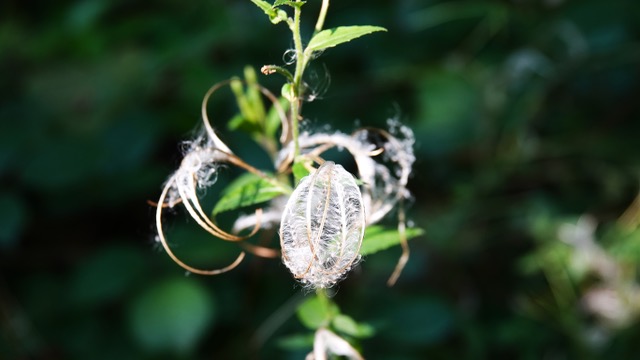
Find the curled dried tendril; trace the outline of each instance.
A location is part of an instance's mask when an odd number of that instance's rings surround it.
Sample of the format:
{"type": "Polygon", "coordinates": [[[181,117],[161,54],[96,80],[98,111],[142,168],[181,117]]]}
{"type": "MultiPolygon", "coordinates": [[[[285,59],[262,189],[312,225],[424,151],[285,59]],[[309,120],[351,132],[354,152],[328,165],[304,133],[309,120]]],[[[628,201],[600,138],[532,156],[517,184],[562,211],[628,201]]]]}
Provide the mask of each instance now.
{"type": "MultiPolygon", "coordinates": [[[[204,97],[201,110],[204,128],[203,132],[192,141],[186,143],[185,155],[179,167],[167,180],[161,193],[156,210],[156,225],[158,233],[158,240],[172,260],[185,269],[194,273],[206,275],[213,275],[223,273],[236,267],[246,257],[243,250],[230,265],[218,269],[210,270],[199,269],[186,264],[175,255],[168,244],[163,229],[163,211],[167,208],[172,208],[181,203],[191,217],[206,231],[217,238],[228,241],[237,242],[243,241],[257,233],[261,226],[262,209],[257,209],[254,214],[251,232],[245,236],[240,236],[224,231],[207,216],[200,203],[199,194],[202,190],[214,184],[217,178],[219,165],[225,163],[237,166],[258,176],[272,183],[273,179],[245,162],[234,154],[229,148],[215,133],[207,115],[206,107],[209,97],[216,91],[222,87],[228,85],[231,81],[225,81],[212,86],[204,97]]],[[[259,256],[272,257],[278,256],[276,250],[249,244],[243,244],[243,248],[259,256]]],[[[282,119],[286,117],[275,96],[263,87],[259,87],[260,91],[272,101],[282,119]]],[[[287,131],[287,126],[283,126],[283,131],[287,131]]],[[[287,120],[282,120],[283,124],[287,124],[287,120]]]]}
{"type": "Polygon", "coordinates": [[[360,258],[359,252],[365,228],[365,217],[362,196],[353,176],[340,165],[327,161],[314,172],[301,180],[286,204],[282,217],[280,232],[282,256],[284,263],[298,280],[310,288],[328,288],[341,279],[360,258]]]}

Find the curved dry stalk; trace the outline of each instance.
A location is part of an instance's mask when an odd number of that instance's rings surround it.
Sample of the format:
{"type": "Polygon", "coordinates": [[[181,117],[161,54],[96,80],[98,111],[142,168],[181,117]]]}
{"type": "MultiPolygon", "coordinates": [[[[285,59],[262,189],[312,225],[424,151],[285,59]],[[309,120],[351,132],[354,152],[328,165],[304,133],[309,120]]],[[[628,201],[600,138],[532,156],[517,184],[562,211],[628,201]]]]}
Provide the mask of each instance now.
{"type": "MultiPolygon", "coordinates": [[[[156,222],[159,240],[167,253],[173,261],[183,268],[190,272],[202,275],[217,275],[232,270],[240,264],[245,257],[245,253],[241,252],[237,258],[229,265],[222,268],[211,270],[204,270],[193,267],[183,262],[173,253],[166,240],[163,229],[162,220],[162,214],[164,207],[158,206],[156,210],[156,222]]],[[[163,204],[170,188],[170,183],[167,183],[162,192],[159,199],[159,203],[163,204]]]]}
{"type": "Polygon", "coordinates": [[[219,228],[204,212],[197,198],[197,195],[195,189],[197,185],[193,182],[193,177],[190,178],[190,185],[194,186],[189,188],[190,194],[187,194],[185,189],[179,185],[177,188],[181,198],[184,199],[183,203],[186,209],[193,219],[205,230],[211,234],[221,239],[228,241],[242,241],[254,235],[260,228],[260,216],[263,209],[256,209],[256,216],[257,220],[253,229],[249,235],[245,236],[239,236],[231,234],[219,228]]]}
{"type": "MultiPolygon", "coordinates": [[[[207,133],[217,147],[221,150],[227,153],[232,153],[230,149],[221,141],[215,133],[208,116],[207,109],[208,102],[213,93],[225,86],[229,85],[232,80],[231,79],[219,82],[210,87],[203,98],[201,106],[201,113],[204,125],[207,133]]],[[[280,104],[276,96],[266,88],[259,84],[256,84],[261,93],[267,97],[271,101],[279,116],[281,121],[282,129],[280,140],[283,144],[291,139],[291,126],[284,110],[280,104]]],[[[246,81],[240,80],[241,81],[246,84],[246,81]]]]}
{"type": "Polygon", "coordinates": [[[407,240],[406,235],[406,222],[404,209],[402,201],[398,210],[398,231],[400,239],[401,249],[402,247],[402,253],[391,276],[389,278],[387,282],[388,287],[394,286],[407,263],[409,259],[410,251],[407,240]]]}
{"type": "Polygon", "coordinates": [[[176,199],[175,201],[161,204],[158,204],[158,203],[151,200],[147,200],[147,204],[153,207],[157,207],[160,206],[164,208],[171,208],[178,204],[182,202],[182,199],[176,199]]]}
{"type": "Polygon", "coordinates": [[[233,153],[219,138],[215,133],[207,114],[207,105],[210,98],[212,94],[224,86],[228,85],[232,80],[224,80],[226,81],[219,82],[215,84],[208,90],[203,98],[201,109],[201,113],[203,121],[204,126],[209,138],[214,144],[216,148],[224,152],[229,153],[233,153]]]}
{"type": "Polygon", "coordinates": [[[280,140],[281,144],[285,144],[291,140],[292,138],[290,121],[275,95],[270,91],[262,86],[258,84],[258,86],[263,95],[264,95],[271,101],[279,116],[281,121],[282,129],[280,140]]]}
{"type": "Polygon", "coordinates": [[[278,258],[281,254],[279,250],[261,246],[248,243],[249,242],[241,242],[240,245],[242,247],[247,251],[259,257],[266,258],[278,258]]]}

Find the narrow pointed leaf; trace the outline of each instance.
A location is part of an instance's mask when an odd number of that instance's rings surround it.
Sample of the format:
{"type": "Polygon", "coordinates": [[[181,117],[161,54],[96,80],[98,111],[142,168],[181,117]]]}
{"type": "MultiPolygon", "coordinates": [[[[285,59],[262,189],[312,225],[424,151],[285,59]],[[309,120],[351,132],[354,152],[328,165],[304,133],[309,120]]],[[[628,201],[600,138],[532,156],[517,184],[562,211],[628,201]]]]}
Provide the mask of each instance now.
{"type": "MultiPolygon", "coordinates": [[[[381,226],[374,225],[368,227],[366,230],[362,245],[360,251],[360,255],[370,255],[382,250],[384,250],[393,246],[400,244],[400,235],[397,229],[386,229],[381,226]]],[[[406,228],[406,236],[407,240],[417,237],[423,234],[425,230],[418,228],[406,228]]]]}
{"type": "Polygon", "coordinates": [[[287,5],[293,7],[300,7],[306,3],[305,1],[298,2],[291,0],[276,0],[273,6],[275,7],[283,5],[287,5]]]}
{"type": "Polygon", "coordinates": [[[310,52],[317,51],[336,46],[337,45],[348,42],[352,40],[371,33],[381,31],[386,31],[386,28],[375,26],[341,26],[343,27],[338,27],[321,31],[314,36],[309,43],[306,50],[310,52]]]}
{"type": "Polygon", "coordinates": [[[269,18],[272,23],[276,24],[287,19],[287,14],[283,10],[279,10],[269,3],[263,0],[251,0],[254,4],[258,6],[269,18]]]}
{"type": "Polygon", "coordinates": [[[248,173],[241,176],[234,181],[223,191],[223,195],[214,208],[213,215],[223,212],[260,203],[265,202],[281,195],[288,193],[287,189],[275,186],[267,181],[251,173],[248,173]]]}
{"type": "Polygon", "coordinates": [[[262,0],[250,0],[261,9],[271,18],[275,16],[276,16],[276,11],[271,4],[266,1],[262,0]]]}

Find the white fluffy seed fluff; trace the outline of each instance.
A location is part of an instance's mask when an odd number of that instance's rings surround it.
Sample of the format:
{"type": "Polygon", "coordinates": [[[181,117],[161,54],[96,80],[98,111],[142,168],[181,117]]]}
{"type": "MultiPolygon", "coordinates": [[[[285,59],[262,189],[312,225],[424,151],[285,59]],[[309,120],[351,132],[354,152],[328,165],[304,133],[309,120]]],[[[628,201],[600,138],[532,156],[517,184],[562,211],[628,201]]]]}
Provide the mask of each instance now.
{"type": "Polygon", "coordinates": [[[330,287],[340,280],[360,258],[359,252],[365,230],[365,217],[361,192],[353,176],[340,165],[327,161],[314,172],[301,180],[286,204],[282,217],[280,235],[283,261],[296,278],[309,288],[325,288],[330,287]]]}

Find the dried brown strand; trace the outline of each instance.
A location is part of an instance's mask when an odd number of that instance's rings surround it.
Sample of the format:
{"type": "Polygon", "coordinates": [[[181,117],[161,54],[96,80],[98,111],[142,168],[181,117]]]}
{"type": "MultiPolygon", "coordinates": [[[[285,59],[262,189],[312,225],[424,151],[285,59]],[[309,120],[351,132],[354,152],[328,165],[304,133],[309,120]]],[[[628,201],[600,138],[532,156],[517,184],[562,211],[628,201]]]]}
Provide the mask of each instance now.
{"type": "MultiPolygon", "coordinates": [[[[164,233],[162,223],[162,213],[164,208],[162,206],[158,206],[156,210],[156,222],[159,239],[163,247],[171,259],[177,264],[186,270],[201,275],[217,275],[232,270],[240,264],[245,257],[245,253],[241,252],[237,258],[229,265],[222,268],[211,270],[203,270],[188,265],[179,259],[172,251],[167,242],[164,233]]],[[[159,203],[164,203],[172,182],[170,181],[165,186],[159,198],[159,203]]]]}

